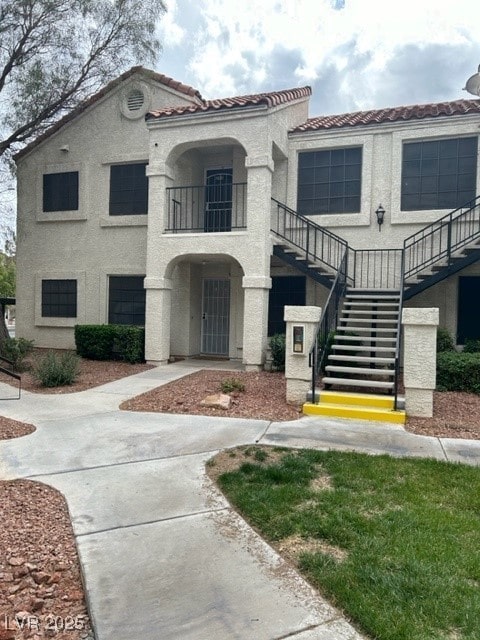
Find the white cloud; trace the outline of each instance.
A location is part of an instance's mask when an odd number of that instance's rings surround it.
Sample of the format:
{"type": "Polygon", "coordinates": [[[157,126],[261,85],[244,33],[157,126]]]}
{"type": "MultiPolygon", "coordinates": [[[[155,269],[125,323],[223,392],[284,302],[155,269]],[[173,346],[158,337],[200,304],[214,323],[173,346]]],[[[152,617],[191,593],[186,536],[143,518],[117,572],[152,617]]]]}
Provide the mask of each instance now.
{"type": "MultiPolygon", "coordinates": [[[[480,6],[477,0],[459,0],[455,3],[448,3],[444,0],[403,0],[399,3],[382,0],[345,0],[343,9],[340,0],[243,0],[242,4],[227,0],[198,0],[195,4],[197,23],[188,25],[188,33],[184,40],[190,43],[189,55],[185,62],[187,74],[183,80],[198,87],[207,98],[325,81],[327,72],[336,76],[335,88],[339,105],[363,107],[380,97],[379,84],[385,84],[385,76],[407,50],[412,53],[411,66],[420,64],[425,74],[429,74],[427,60],[419,60],[425,50],[429,55],[439,47],[446,47],[445,51],[469,53],[478,49],[477,31],[480,15],[480,6]],[[275,57],[287,60],[284,78],[275,57]]],[[[176,14],[178,30],[185,29],[190,2],[179,0],[184,8],[176,14]]],[[[433,58],[431,73],[442,75],[446,70],[436,66],[433,58]]],[[[408,85],[408,65],[403,65],[404,81],[408,85]]],[[[471,59],[472,74],[479,61],[471,59]]],[[[466,77],[459,80],[461,89],[466,77]]],[[[168,2],[176,6],[175,0],[168,2]]]]}

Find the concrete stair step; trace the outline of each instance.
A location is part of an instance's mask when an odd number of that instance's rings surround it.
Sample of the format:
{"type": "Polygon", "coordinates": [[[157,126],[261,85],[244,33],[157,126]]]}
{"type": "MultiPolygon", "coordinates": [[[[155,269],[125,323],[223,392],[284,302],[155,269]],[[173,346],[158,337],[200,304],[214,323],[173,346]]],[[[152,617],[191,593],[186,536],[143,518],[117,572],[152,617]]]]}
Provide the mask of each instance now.
{"type": "MultiPolygon", "coordinates": [[[[358,347],[362,346],[365,341],[371,342],[384,343],[388,342],[389,343],[396,342],[396,336],[386,337],[369,336],[365,336],[357,335],[353,336],[337,334],[335,337],[335,343],[339,340],[349,342],[357,342],[361,340],[363,344],[358,347]]],[[[353,344],[352,347],[357,348],[353,344]]]]}
{"type": "Polygon", "coordinates": [[[355,345],[351,345],[333,344],[332,349],[336,351],[350,351],[355,350],[355,352],[364,352],[387,353],[395,353],[395,346],[387,347],[380,347],[371,345],[369,346],[361,345],[359,346],[355,345]]]}
{"type": "Polygon", "coordinates": [[[303,406],[303,413],[314,416],[317,415],[335,418],[372,421],[377,422],[388,422],[396,424],[405,424],[406,420],[406,416],[405,411],[401,410],[394,411],[393,409],[384,408],[380,408],[373,406],[356,405],[348,404],[328,403],[321,400],[318,404],[306,403],[303,406]]]}
{"type": "Polygon", "coordinates": [[[360,324],[360,323],[364,324],[368,322],[373,323],[390,324],[396,326],[398,323],[398,316],[395,318],[377,318],[367,317],[363,318],[349,317],[350,316],[345,317],[341,316],[339,319],[340,322],[349,322],[355,324],[360,324]]]}
{"type": "Polygon", "coordinates": [[[358,355],[351,356],[345,355],[331,354],[328,358],[329,361],[356,362],[362,363],[383,364],[389,364],[394,365],[395,361],[395,358],[382,357],[374,356],[356,356],[358,355]]]}
{"type": "Polygon", "coordinates": [[[359,301],[350,301],[346,300],[344,304],[350,307],[378,307],[382,308],[395,306],[398,310],[399,302],[400,301],[396,300],[391,302],[381,302],[369,301],[367,300],[363,302],[359,301]]]}
{"type": "Polygon", "coordinates": [[[396,326],[389,328],[378,328],[366,327],[347,325],[338,325],[336,331],[348,331],[365,333],[369,333],[373,332],[378,333],[389,333],[396,332],[396,326]]]}
{"type": "Polygon", "coordinates": [[[396,309],[385,310],[359,309],[344,309],[343,312],[344,315],[353,316],[365,316],[369,318],[373,315],[382,317],[383,316],[394,316],[398,319],[398,308],[396,309]]]}
{"type": "Polygon", "coordinates": [[[353,387],[376,388],[391,391],[393,391],[394,386],[394,382],[360,379],[333,377],[327,377],[329,376],[323,378],[323,383],[325,384],[343,386],[353,387]]]}
{"type": "Polygon", "coordinates": [[[342,373],[348,373],[357,376],[361,375],[376,376],[383,376],[390,377],[394,375],[395,373],[394,369],[382,368],[374,369],[370,368],[354,367],[344,366],[330,365],[326,365],[325,370],[329,373],[333,372],[342,373]]]}

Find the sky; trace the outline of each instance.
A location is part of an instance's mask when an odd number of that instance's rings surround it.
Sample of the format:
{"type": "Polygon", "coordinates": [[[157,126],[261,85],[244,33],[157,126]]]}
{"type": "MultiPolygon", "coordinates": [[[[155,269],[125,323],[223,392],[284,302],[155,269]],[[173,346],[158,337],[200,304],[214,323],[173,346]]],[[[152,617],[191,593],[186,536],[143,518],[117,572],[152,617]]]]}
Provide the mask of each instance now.
{"type": "Polygon", "coordinates": [[[216,98],[277,90],[307,85],[312,86],[313,94],[310,104],[310,116],[410,104],[416,104],[473,97],[463,89],[468,78],[476,72],[480,63],[480,0],[403,0],[399,1],[379,0],[166,0],[168,11],[159,30],[164,49],[158,60],[157,70],[200,90],[204,98],[216,98]]]}

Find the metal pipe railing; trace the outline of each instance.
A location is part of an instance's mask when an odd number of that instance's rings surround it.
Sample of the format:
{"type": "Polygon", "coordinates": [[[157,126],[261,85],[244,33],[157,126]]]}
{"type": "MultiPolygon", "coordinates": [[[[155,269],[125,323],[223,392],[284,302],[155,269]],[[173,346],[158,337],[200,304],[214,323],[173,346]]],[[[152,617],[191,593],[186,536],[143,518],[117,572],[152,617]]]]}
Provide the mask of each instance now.
{"type": "Polygon", "coordinates": [[[246,212],[247,192],[247,183],[235,183],[231,184],[168,187],[166,191],[168,207],[166,232],[176,233],[181,232],[226,232],[238,229],[245,229],[247,224],[246,212]]]}

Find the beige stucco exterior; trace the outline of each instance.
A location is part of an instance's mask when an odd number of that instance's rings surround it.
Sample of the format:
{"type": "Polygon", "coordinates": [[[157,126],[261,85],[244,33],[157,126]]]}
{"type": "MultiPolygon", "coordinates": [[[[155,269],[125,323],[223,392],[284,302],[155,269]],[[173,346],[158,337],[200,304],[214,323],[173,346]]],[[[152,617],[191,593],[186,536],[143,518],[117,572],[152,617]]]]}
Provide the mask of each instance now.
{"type": "MultiPolygon", "coordinates": [[[[271,254],[278,239],[271,233],[271,197],[296,210],[298,152],[348,146],[362,146],[362,188],[360,213],[314,216],[314,220],[344,238],[355,248],[400,248],[405,237],[447,212],[443,211],[400,212],[401,143],[409,140],[479,135],[480,115],[446,117],[300,133],[288,133],[308,118],[308,97],[295,98],[275,106],[257,105],[144,120],[145,111],[192,104],[198,99],[154,80],[138,71],[18,158],[18,226],[17,335],[33,339],[37,346],[67,348],[74,346],[73,329],[74,324],[108,322],[109,275],[143,275],[146,294],[146,360],[163,363],[172,357],[202,354],[202,323],[205,313],[202,292],[204,280],[220,280],[229,282],[227,357],[243,360],[248,369],[262,368],[265,360],[269,295],[273,276],[303,275],[271,254]],[[233,183],[242,185],[245,223],[227,232],[198,229],[171,230],[172,188],[195,186],[202,190],[208,169],[231,169],[233,183]],[[148,215],[109,216],[109,180],[111,164],[146,162],[149,185],[148,215]],[[79,205],[76,211],[44,212],[42,208],[42,178],[45,173],[79,171],[79,205]],[[77,283],[77,318],[42,318],[41,285],[43,279],[75,279],[77,283]],[[141,112],[131,113],[125,104],[131,88],[139,88],[146,98],[141,112]],[[386,209],[385,222],[379,234],[374,211],[381,202],[386,209]]],[[[458,275],[480,275],[479,262],[411,299],[407,306],[440,308],[440,325],[456,333],[458,275]]],[[[329,290],[307,276],[305,304],[323,307],[329,290]]]]}

